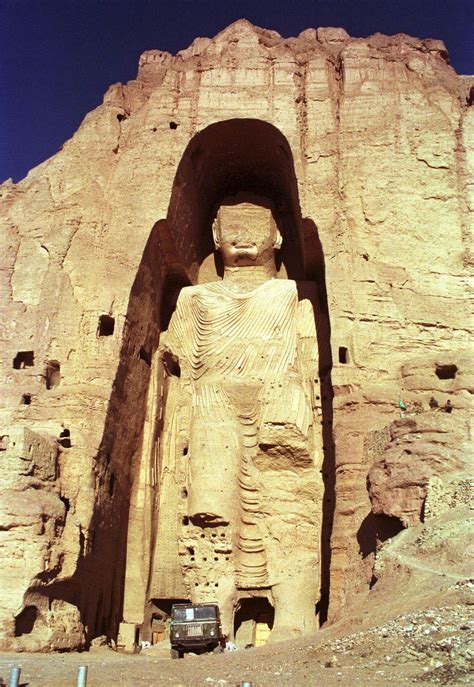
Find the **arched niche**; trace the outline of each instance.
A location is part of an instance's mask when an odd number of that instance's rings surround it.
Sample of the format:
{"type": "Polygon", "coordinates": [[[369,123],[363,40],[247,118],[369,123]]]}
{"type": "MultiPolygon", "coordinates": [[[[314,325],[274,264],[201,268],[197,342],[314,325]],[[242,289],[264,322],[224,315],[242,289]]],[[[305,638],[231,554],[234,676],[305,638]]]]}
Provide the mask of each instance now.
{"type": "Polygon", "coordinates": [[[277,128],[264,121],[252,119],[231,119],[210,125],[193,137],[182,156],[175,178],[166,223],[166,229],[173,241],[177,258],[185,268],[191,282],[195,283],[204,279],[199,274],[201,265],[214,253],[211,229],[212,222],[222,201],[233,196],[267,199],[272,204],[283,238],[281,260],[288,278],[305,279],[303,226],[298,198],[298,192],[292,154],[287,140],[277,128]]]}
{"type": "MultiPolygon", "coordinates": [[[[160,333],[167,329],[179,292],[183,286],[219,278],[217,270],[203,279],[202,268],[213,263],[214,249],[211,227],[220,204],[233,198],[238,202],[255,199],[271,207],[283,237],[281,260],[284,268],[281,275],[296,280],[302,298],[307,287],[313,292],[317,289],[319,306],[314,309],[319,351],[319,370],[314,374],[321,377],[323,430],[325,447],[324,472],[333,475],[331,442],[332,394],[330,376],[331,359],[324,275],[324,258],[316,227],[312,219],[302,219],[292,154],[287,140],[275,126],[259,120],[233,119],[212,124],[194,136],[186,147],[178,166],[171,193],[167,216],[156,223],[150,235],[132,292],[127,318],[130,336],[137,338],[136,345],[124,340],[123,369],[119,379],[126,379],[129,387],[140,389],[140,401],[134,405],[132,416],[128,416],[118,393],[116,402],[120,412],[111,417],[111,430],[116,427],[119,415],[129,430],[132,418],[134,432],[127,433],[140,438],[140,446],[132,446],[129,439],[121,442],[117,460],[125,460],[124,452],[134,456],[130,466],[131,485],[124,600],[124,624],[133,623],[144,616],[146,605],[153,597],[172,599],[183,593],[181,589],[155,587],[150,573],[156,561],[161,563],[166,578],[171,577],[160,551],[155,555],[161,495],[158,491],[159,479],[149,486],[147,475],[160,473],[159,453],[161,422],[168,392],[166,375],[157,352],[160,333]],[[149,332],[146,349],[148,359],[153,360],[151,368],[143,363],[147,377],[140,377],[136,364],[144,361],[128,354],[130,350],[140,349],[139,332],[149,332]],[[146,492],[148,496],[142,505],[140,494],[146,492]]],[[[329,556],[329,532],[333,521],[329,506],[323,516],[322,559],[322,593],[327,595],[329,556]]],[[[330,493],[333,486],[328,484],[325,492],[330,493]]]]}

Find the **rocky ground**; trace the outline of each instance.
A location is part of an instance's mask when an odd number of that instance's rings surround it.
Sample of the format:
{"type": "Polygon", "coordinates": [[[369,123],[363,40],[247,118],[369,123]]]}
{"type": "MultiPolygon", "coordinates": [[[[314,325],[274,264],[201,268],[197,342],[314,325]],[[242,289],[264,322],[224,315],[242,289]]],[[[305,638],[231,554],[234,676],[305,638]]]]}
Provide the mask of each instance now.
{"type": "MultiPolygon", "coordinates": [[[[88,665],[88,687],[120,685],[169,685],[187,687],[198,685],[240,685],[243,680],[250,681],[254,687],[306,685],[372,686],[429,684],[438,685],[471,685],[469,670],[474,654],[473,630],[474,620],[471,604],[458,604],[403,614],[385,623],[347,634],[341,625],[336,625],[308,638],[223,655],[187,656],[183,661],[172,661],[161,651],[153,648],[138,655],[123,655],[106,648],[83,654],[25,655],[1,654],[0,659],[0,674],[5,685],[12,666],[21,666],[21,685],[60,687],[75,684],[78,665],[88,665]]],[[[459,592],[474,588],[474,584],[467,582],[460,585],[459,592]]]]}
{"type": "Polygon", "coordinates": [[[409,528],[380,546],[374,565],[374,582],[370,592],[354,598],[340,621],[305,638],[220,655],[186,656],[184,660],[171,661],[164,642],[134,655],[116,652],[105,646],[84,653],[28,654],[0,653],[0,685],[8,684],[8,677],[12,666],[21,666],[21,685],[33,687],[66,687],[76,684],[77,666],[88,665],[88,687],[100,687],[138,685],[171,685],[177,687],[240,685],[244,681],[250,681],[254,687],[301,687],[318,685],[347,687],[421,685],[472,685],[470,674],[474,653],[474,580],[470,578],[472,567],[469,561],[469,507],[457,508],[409,528]]]}

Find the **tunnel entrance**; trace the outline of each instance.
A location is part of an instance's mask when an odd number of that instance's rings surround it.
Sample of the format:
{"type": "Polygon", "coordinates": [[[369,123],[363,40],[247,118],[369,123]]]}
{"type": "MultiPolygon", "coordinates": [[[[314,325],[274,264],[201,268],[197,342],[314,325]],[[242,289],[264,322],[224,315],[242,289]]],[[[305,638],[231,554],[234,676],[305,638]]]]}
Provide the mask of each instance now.
{"type": "Polygon", "coordinates": [[[260,646],[266,643],[273,627],[274,619],[274,609],[266,597],[253,597],[241,599],[237,610],[234,617],[234,641],[238,648],[245,648],[253,646],[260,646]]]}

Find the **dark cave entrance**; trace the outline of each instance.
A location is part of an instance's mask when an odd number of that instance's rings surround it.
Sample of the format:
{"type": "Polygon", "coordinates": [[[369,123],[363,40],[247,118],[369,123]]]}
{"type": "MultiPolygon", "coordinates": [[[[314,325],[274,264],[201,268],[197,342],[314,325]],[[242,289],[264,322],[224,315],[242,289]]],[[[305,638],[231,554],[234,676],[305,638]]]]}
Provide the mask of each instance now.
{"type": "Polygon", "coordinates": [[[238,648],[244,648],[252,646],[259,646],[265,644],[274,624],[274,609],[266,597],[240,598],[234,617],[234,640],[238,648]]]}

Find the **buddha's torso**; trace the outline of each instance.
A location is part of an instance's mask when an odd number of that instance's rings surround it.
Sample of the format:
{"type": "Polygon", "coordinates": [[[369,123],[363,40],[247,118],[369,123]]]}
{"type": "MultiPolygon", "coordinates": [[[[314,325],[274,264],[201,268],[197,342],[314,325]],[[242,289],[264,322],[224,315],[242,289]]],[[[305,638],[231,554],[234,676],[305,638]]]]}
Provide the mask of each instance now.
{"type": "Polygon", "coordinates": [[[222,281],[185,288],[181,291],[176,310],[170,325],[170,333],[180,341],[180,345],[190,367],[192,380],[196,385],[217,383],[260,384],[268,379],[283,376],[293,367],[296,355],[296,314],[298,303],[295,281],[271,279],[248,292],[231,291],[222,281]]]}

